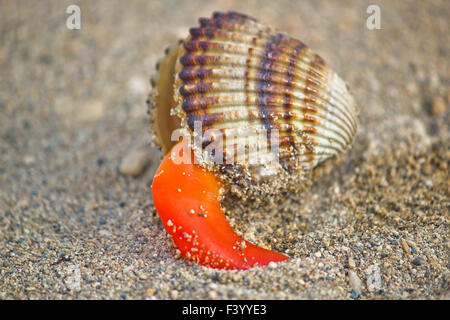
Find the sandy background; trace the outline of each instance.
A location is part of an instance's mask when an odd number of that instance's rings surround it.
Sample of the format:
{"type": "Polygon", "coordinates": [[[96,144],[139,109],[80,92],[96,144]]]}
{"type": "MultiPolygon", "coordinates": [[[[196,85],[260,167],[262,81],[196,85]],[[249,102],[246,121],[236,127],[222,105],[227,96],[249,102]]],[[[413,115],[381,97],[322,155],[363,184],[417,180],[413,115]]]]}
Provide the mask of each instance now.
{"type": "Polygon", "coordinates": [[[2,1],[0,7],[0,299],[212,299],[216,298],[263,299],[449,299],[450,261],[449,227],[450,41],[450,1],[185,1],[2,1]],[[230,217],[231,223],[246,239],[289,255],[293,258],[272,268],[258,268],[243,272],[216,271],[175,259],[175,250],[153,207],[150,189],[153,174],[160,158],[159,151],[150,146],[145,102],[154,65],[166,46],[186,35],[189,27],[196,26],[198,17],[210,15],[212,11],[234,9],[254,16],[302,40],[322,55],[349,84],[361,111],[359,132],[353,148],[339,165],[331,162],[323,166],[321,176],[310,189],[282,212],[262,215],[258,212],[240,217],[230,217]],[[136,178],[120,174],[119,166],[128,157],[151,162],[144,174],[136,178]],[[77,3],[83,12],[81,30],[67,30],[66,6],[77,3]],[[369,31],[366,26],[368,4],[378,4],[381,9],[381,30],[369,31]]]}

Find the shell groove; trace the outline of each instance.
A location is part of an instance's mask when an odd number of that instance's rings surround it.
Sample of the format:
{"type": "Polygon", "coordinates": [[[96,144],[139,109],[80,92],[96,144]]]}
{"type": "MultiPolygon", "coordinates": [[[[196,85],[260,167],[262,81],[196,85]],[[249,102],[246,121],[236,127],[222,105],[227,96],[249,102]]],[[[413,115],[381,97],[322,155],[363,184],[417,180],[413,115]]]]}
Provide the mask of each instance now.
{"type": "MultiPolygon", "coordinates": [[[[249,16],[235,12],[221,13],[215,12],[211,18],[199,18],[200,26],[190,29],[190,36],[179,45],[174,78],[174,88],[175,112],[181,120],[181,126],[193,131],[197,122],[201,123],[202,134],[211,128],[221,133],[226,141],[222,146],[224,158],[235,157],[236,146],[239,142],[247,150],[239,162],[244,169],[249,169],[250,175],[257,179],[282,172],[292,175],[297,172],[312,168],[321,162],[347,149],[352,142],[357,128],[357,109],[353,98],[344,82],[326,63],[320,56],[302,42],[261,23],[249,16]],[[255,145],[271,146],[275,141],[279,147],[275,156],[272,149],[255,154],[255,145]],[[278,134],[273,141],[270,135],[275,129],[278,134]]],[[[218,142],[202,136],[202,147],[218,142]]],[[[211,158],[206,155],[203,160],[210,163],[211,158]]]]}

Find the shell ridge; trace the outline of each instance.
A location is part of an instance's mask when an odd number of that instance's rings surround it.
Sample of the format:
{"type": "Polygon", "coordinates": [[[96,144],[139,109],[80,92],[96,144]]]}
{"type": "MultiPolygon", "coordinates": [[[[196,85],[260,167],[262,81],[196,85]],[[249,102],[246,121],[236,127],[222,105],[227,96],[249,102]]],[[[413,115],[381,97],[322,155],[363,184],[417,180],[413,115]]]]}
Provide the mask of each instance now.
{"type": "MultiPolygon", "coordinates": [[[[333,83],[326,85],[322,86],[313,92],[315,93],[310,96],[318,97],[325,102],[331,103],[330,101],[325,99],[328,97],[333,99],[332,103],[333,107],[335,107],[346,115],[347,119],[352,125],[352,129],[354,129],[356,123],[355,122],[344,109],[343,105],[348,104],[346,101],[341,101],[343,100],[342,96],[348,95],[348,91],[344,94],[340,94],[337,96],[331,95],[333,91],[330,87],[333,83]],[[324,97],[318,94],[319,92],[323,93],[326,96],[324,97]]],[[[181,74],[181,78],[185,80],[191,79],[195,78],[196,73],[204,80],[208,74],[208,79],[214,78],[212,76],[219,77],[224,79],[228,77],[223,75],[224,71],[222,70],[233,70],[233,67],[231,66],[227,68],[222,65],[216,65],[222,68],[212,69],[205,68],[197,69],[189,69],[189,67],[181,74]]],[[[305,89],[307,85],[300,86],[301,81],[295,83],[295,87],[299,89],[305,89]]],[[[284,85],[284,83],[279,81],[272,80],[271,83],[277,84],[284,85]]],[[[236,76],[229,78],[232,79],[240,77],[236,74],[236,76]]],[[[241,67],[242,73],[245,73],[244,68],[245,67],[241,67]]],[[[260,70],[255,68],[254,69],[250,67],[249,70],[260,70]]],[[[249,76],[249,79],[254,80],[253,76],[249,76]]],[[[303,79],[298,77],[298,80],[305,80],[303,79]]],[[[308,79],[306,76],[305,79],[308,79]]]]}
{"type": "MultiPolygon", "coordinates": [[[[192,28],[190,31],[191,37],[188,42],[188,47],[193,49],[200,47],[199,42],[214,42],[218,44],[224,44],[229,43],[236,46],[241,45],[251,45],[256,48],[264,49],[266,42],[271,40],[271,37],[267,34],[262,34],[257,37],[241,31],[229,31],[217,28],[192,28]]],[[[289,56],[295,48],[302,48],[303,57],[307,58],[309,59],[304,62],[309,63],[316,57],[316,53],[311,48],[301,41],[291,37],[283,33],[277,33],[289,40],[280,43],[278,47],[280,51],[289,56]]]]}
{"type": "MultiPolygon", "coordinates": [[[[213,111],[217,109],[226,108],[230,109],[240,107],[243,103],[243,101],[237,101],[234,103],[231,101],[226,102],[220,100],[221,95],[225,96],[229,93],[239,92],[239,88],[235,91],[229,90],[221,90],[219,95],[216,94],[220,91],[208,91],[208,94],[213,94],[212,96],[204,97],[197,97],[189,96],[183,104],[183,109],[187,112],[194,112],[208,105],[208,110],[213,111]],[[213,104],[217,102],[217,106],[213,104]],[[219,99],[212,99],[215,98],[219,97],[219,99]]],[[[345,121],[334,109],[326,109],[326,101],[320,99],[320,103],[316,102],[315,107],[308,106],[308,100],[296,98],[294,95],[291,99],[291,111],[298,110],[298,112],[303,112],[307,111],[314,112],[314,116],[320,114],[313,109],[318,108],[327,114],[331,114],[334,116],[328,120],[334,124],[342,128],[347,135],[351,135],[353,130],[353,124],[349,120],[345,121]],[[338,118],[345,127],[340,126],[340,123],[332,118],[334,118],[338,118]]],[[[246,88],[248,97],[248,93],[256,94],[257,89],[250,89],[246,88]]],[[[284,93],[273,93],[269,96],[282,96],[284,93]]],[[[326,116],[319,116],[322,120],[327,120],[326,116]]],[[[251,107],[252,103],[247,101],[246,105],[251,107]]],[[[336,110],[340,110],[337,107],[336,110]]]]}
{"type": "MultiPolygon", "coordinates": [[[[191,39],[185,43],[185,49],[191,53],[199,52],[204,53],[206,52],[211,53],[216,53],[219,57],[224,53],[237,56],[247,56],[249,49],[253,50],[255,55],[262,56],[264,47],[253,43],[240,43],[236,42],[232,39],[215,40],[205,39],[206,40],[191,39]]],[[[272,51],[279,53],[273,57],[267,57],[267,60],[273,59],[278,61],[283,57],[287,62],[294,51],[293,48],[281,46],[278,51],[272,51]]],[[[323,66],[317,66],[317,69],[315,70],[316,76],[319,75],[324,78],[321,80],[326,80],[330,70],[328,65],[324,64],[323,66]]],[[[299,61],[303,62],[303,66],[309,66],[313,61],[313,56],[309,57],[305,55],[296,57],[299,61]]],[[[303,52],[307,52],[306,48],[303,52]]],[[[307,47],[309,51],[311,49],[307,47]]],[[[307,72],[307,69],[303,70],[307,72]]]]}

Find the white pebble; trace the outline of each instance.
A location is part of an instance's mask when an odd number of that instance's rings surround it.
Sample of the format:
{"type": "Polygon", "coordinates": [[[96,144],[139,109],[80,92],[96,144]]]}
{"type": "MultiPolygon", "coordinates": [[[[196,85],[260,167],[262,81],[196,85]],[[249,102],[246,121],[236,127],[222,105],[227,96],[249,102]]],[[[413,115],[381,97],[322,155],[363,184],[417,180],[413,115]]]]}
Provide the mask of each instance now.
{"type": "Polygon", "coordinates": [[[366,283],[368,290],[372,292],[373,291],[382,289],[381,288],[381,280],[380,269],[378,265],[371,265],[366,271],[367,278],[366,283]]]}
{"type": "Polygon", "coordinates": [[[140,95],[144,93],[149,89],[148,86],[146,78],[139,76],[134,76],[128,80],[128,87],[131,93],[133,94],[140,95]]]}
{"type": "Polygon", "coordinates": [[[351,286],[358,294],[361,293],[362,285],[362,283],[360,279],[357,275],[355,271],[351,270],[349,270],[348,274],[349,278],[349,282],[351,286]]]}
{"type": "Polygon", "coordinates": [[[178,291],[176,290],[172,290],[170,294],[171,294],[171,298],[173,299],[177,299],[178,297],[178,291]]]}
{"type": "Polygon", "coordinates": [[[151,155],[149,151],[143,148],[138,148],[140,149],[135,149],[131,151],[123,158],[119,167],[119,171],[124,175],[134,176],[138,176],[143,173],[148,164],[151,162],[151,155]]]}

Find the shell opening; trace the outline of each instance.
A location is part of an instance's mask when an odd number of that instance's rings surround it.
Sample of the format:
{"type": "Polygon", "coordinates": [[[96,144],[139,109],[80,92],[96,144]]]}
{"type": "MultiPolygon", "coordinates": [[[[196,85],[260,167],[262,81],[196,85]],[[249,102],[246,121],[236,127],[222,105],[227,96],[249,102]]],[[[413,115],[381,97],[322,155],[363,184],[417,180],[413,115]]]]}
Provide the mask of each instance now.
{"type": "Polygon", "coordinates": [[[163,153],[167,154],[171,148],[175,145],[177,141],[171,141],[171,135],[173,131],[181,127],[181,120],[175,115],[171,115],[171,109],[175,107],[176,103],[174,100],[174,75],[176,60],[177,60],[180,47],[178,46],[174,46],[169,48],[164,58],[159,65],[159,73],[156,85],[156,91],[157,93],[154,99],[156,103],[156,111],[155,132],[158,137],[163,153]]]}

